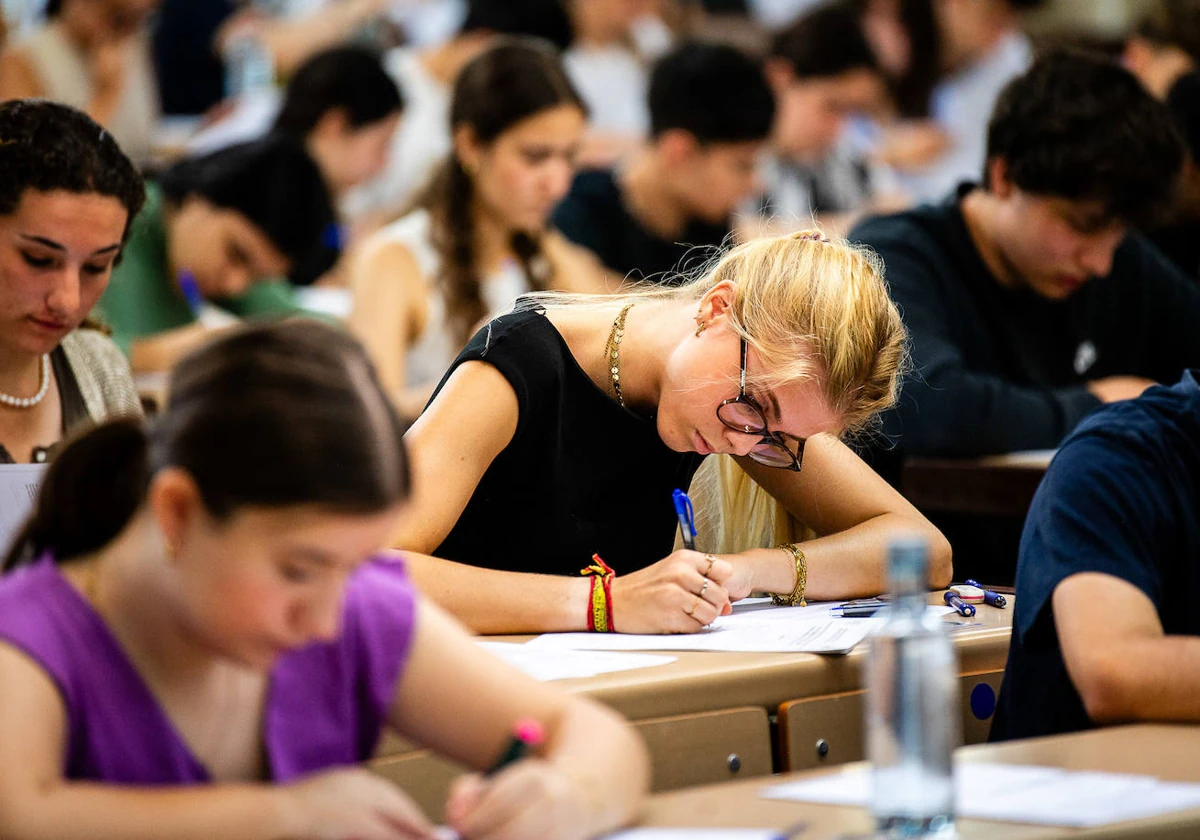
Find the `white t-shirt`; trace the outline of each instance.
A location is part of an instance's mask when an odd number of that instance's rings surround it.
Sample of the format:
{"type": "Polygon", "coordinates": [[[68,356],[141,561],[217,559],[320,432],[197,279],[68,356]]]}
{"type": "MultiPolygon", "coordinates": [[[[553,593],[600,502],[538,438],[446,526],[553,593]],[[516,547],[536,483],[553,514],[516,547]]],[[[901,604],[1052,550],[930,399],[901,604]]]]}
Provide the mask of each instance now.
{"type": "Polygon", "coordinates": [[[644,136],[649,130],[649,116],[646,102],[648,82],[646,69],[635,53],[617,46],[604,47],[572,47],[565,52],[563,58],[566,71],[590,110],[589,126],[599,133],[644,136]]]}
{"type": "Polygon", "coordinates": [[[981,177],[986,154],[987,126],[998,95],[1008,82],[1025,71],[1032,61],[1032,51],[1028,38],[1020,32],[1012,32],[996,44],[987,56],[941,81],[934,89],[931,102],[931,115],[949,134],[952,144],[946,154],[922,171],[904,173],[902,179],[905,188],[917,201],[938,201],[963,180],[978,181],[981,177]]]}

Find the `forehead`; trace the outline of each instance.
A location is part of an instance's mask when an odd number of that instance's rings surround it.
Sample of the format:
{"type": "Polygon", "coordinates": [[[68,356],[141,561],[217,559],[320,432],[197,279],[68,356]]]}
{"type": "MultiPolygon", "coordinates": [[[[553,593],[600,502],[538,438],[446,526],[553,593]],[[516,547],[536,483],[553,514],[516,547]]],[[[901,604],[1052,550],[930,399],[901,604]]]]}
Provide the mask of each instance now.
{"type": "Polygon", "coordinates": [[[717,142],[706,144],[700,147],[702,154],[708,162],[720,165],[725,164],[743,165],[755,162],[764,147],[764,141],[743,141],[730,143],[722,142],[717,142]]]}
{"type": "Polygon", "coordinates": [[[1106,203],[1098,199],[1073,199],[1055,195],[1023,193],[1027,202],[1051,214],[1070,221],[1093,224],[1098,227],[1118,221],[1112,214],[1106,203]]]}
{"type": "Polygon", "coordinates": [[[68,247],[105,247],[121,240],[128,217],[128,212],[122,203],[114,197],[93,193],[76,193],[63,190],[44,191],[27,189],[22,195],[14,211],[6,217],[21,233],[53,239],[68,247]]]}
{"type": "Polygon", "coordinates": [[[774,403],[778,404],[778,420],[771,424],[772,429],[797,438],[805,438],[820,433],[837,434],[841,428],[841,418],[831,409],[826,400],[821,379],[816,376],[770,388],[750,384],[754,374],[764,368],[753,347],[749,348],[747,358],[748,390],[769,414],[773,413],[774,403]]]}
{"type": "Polygon", "coordinates": [[[586,128],[586,119],[581,109],[573,104],[565,103],[538,112],[519,121],[502,133],[499,139],[506,139],[519,143],[533,143],[548,144],[577,142],[586,128]]]}

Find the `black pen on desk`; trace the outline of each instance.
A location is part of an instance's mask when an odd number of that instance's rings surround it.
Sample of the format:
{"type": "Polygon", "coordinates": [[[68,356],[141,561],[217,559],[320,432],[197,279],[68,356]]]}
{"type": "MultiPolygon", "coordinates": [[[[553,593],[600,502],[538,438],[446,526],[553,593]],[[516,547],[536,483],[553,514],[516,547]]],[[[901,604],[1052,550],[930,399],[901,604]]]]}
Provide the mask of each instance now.
{"type": "Polygon", "coordinates": [[[1007,600],[1003,595],[984,587],[974,580],[967,580],[965,585],[974,586],[984,591],[984,603],[990,606],[998,608],[1005,608],[1007,604],[1007,600]]]}
{"type": "Polygon", "coordinates": [[[847,618],[870,617],[887,605],[884,601],[868,599],[861,601],[852,601],[830,608],[833,615],[847,618]]]}
{"type": "Polygon", "coordinates": [[[485,773],[485,777],[493,776],[509,766],[525,758],[530,750],[541,745],[544,740],[544,729],[538,721],[530,719],[517,720],[514,726],[513,733],[504,752],[500,757],[485,773]]]}

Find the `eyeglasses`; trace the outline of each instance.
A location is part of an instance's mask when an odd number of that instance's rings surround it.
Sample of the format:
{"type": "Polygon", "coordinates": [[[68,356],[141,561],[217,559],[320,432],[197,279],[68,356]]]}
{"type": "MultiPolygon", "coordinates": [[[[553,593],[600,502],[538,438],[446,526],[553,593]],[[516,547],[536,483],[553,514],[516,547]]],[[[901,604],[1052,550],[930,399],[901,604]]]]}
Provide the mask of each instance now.
{"type": "Polygon", "coordinates": [[[762,435],[762,440],[749,451],[748,456],[756,462],[769,467],[800,472],[805,440],[799,440],[799,448],[794,452],[788,447],[779,433],[768,430],[764,411],[746,392],[747,341],[743,336],[741,343],[740,391],[737,397],[724,400],[717,408],[718,419],[728,428],[741,433],[762,435]]]}

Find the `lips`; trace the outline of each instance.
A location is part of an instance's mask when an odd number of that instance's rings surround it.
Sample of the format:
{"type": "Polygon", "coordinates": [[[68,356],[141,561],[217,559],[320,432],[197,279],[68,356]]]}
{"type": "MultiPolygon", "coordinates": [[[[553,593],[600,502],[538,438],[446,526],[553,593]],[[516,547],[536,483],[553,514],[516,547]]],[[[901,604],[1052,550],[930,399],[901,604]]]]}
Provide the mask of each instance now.
{"type": "Polygon", "coordinates": [[[698,454],[705,455],[712,454],[715,450],[710,446],[700,433],[697,430],[694,434],[693,442],[695,450],[698,454]]]}
{"type": "Polygon", "coordinates": [[[67,322],[41,318],[33,316],[29,316],[29,320],[43,329],[50,331],[64,331],[69,329],[69,323],[67,322]]]}

